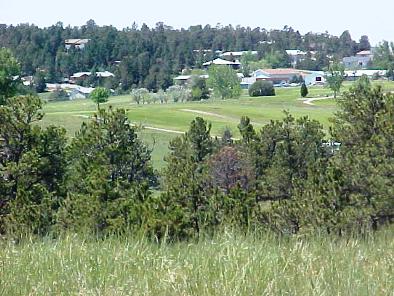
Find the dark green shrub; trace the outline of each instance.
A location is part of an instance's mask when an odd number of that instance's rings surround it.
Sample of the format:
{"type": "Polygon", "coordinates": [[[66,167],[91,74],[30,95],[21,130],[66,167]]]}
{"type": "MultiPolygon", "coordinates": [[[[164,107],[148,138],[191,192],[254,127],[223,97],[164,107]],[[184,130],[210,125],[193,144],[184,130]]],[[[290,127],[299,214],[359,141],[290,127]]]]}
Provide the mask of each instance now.
{"type": "Polygon", "coordinates": [[[302,97],[304,98],[308,95],[308,91],[309,92],[307,87],[305,83],[302,83],[300,91],[302,97]]]}
{"type": "Polygon", "coordinates": [[[260,80],[258,80],[250,86],[249,90],[249,94],[251,97],[264,96],[275,96],[275,90],[273,86],[272,82],[260,80]]]}

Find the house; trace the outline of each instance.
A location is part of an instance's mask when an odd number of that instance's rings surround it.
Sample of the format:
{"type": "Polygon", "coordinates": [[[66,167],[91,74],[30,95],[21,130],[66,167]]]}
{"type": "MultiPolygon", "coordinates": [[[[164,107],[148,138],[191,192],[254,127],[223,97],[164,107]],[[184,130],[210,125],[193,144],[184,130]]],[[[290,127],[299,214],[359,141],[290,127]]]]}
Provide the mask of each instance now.
{"type": "Polygon", "coordinates": [[[306,85],[321,85],[325,83],[325,73],[322,71],[304,71],[302,76],[306,85]]]}
{"type": "Polygon", "coordinates": [[[47,91],[52,92],[63,90],[67,93],[70,99],[70,100],[77,99],[82,99],[87,98],[94,89],[95,88],[87,87],[83,87],[78,85],[66,83],[58,84],[53,84],[47,83],[46,86],[47,91]]]}
{"type": "Polygon", "coordinates": [[[358,52],[355,56],[348,57],[344,57],[342,61],[343,65],[344,65],[345,69],[365,69],[369,66],[372,61],[373,57],[373,55],[372,51],[368,50],[358,52]]]}
{"type": "Polygon", "coordinates": [[[96,72],[96,76],[100,78],[110,78],[115,76],[114,74],[108,71],[105,71],[101,72],[96,72]]]}
{"type": "Polygon", "coordinates": [[[361,77],[361,76],[365,75],[369,78],[371,79],[375,77],[383,77],[386,75],[387,71],[385,70],[348,70],[346,71],[345,72],[345,79],[349,81],[354,81],[361,77]]]}
{"type": "Polygon", "coordinates": [[[70,82],[74,83],[78,83],[77,82],[85,80],[87,78],[91,75],[91,72],[77,72],[79,73],[74,73],[74,74],[70,76],[70,82]]]}
{"type": "Polygon", "coordinates": [[[28,86],[33,85],[34,79],[34,77],[32,76],[23,76],[25,77],[21,77],[21,82],[22,80],[23,85],[28,86]]]}
{"type": "Polygon", "coordinates": [[[203,64],[204,69],[205,68],[207,68],[211,65],[220,65],[229,66],[233,68],[234,69],[239,69],[241,65],[239,61],[229,61],[219,58],[216,59],[212,61],[209,61],[203,64]]]}
{"type": "Polygon", "coordinates": [[[286,50],[286,52],[290,59],[292,67],[296,67],[297,63],[301,61],[306,57],[307,53],[303,51],[296,49],[292,49],[290,50],[286,50]]]}
{"type": "MultiPolygon", "coordinates": [[[[180,85],[184,85],[190,82],[190,81],[193,76],[194,75],[181,75],[174,78],[176,84],[180,85]]],[[[207,79],[209,78],[209,75],[205,74],[201,74],[203,75],[198,75],[200,78],[207,79]]]]}
{"type": "Polygon", "coordinates": [[[68,93],[70,100],[80,99],[84,99],[88,98],[90,94],[94,89],[95,88],[90,88],[84,87],[78,86],[80,87],[75,88],[70,91],[68,91],[68,93]]]}
{"type": "Polygon", "coordinates": [[[325,72],[319,71],[300,70],[291,68],[283,68],[279,69],[261,69],[257,70],[252,73],[252,77],[243,78],[241,82],[241,88],[247,89],[252,84],[256,81],[260,80],[271,81],[275,85],[286,85],[290,84],[294,77],[301,77],[307,85],[323,84],[325,82],[324,73],[325,72]]]}
{"type": "Polygon", "coordinates": [[[65,42],[65,47],[68,51],[71,47],[75,47],[77,49],[83,49],[90,40],[91,39],[66,39],[65,42]]]}
{"type": "MultiPolygon", "coordinates": [[[[77,83],[86,79],[93,74],[90,72],[77,72],[79,73],[75,73],[71,76],[70,77],[70,82],[73,83],[77,83]]],[[[101,72],[96,72],[96,77],[101,78],[110,78],[115,76],[114,74],[108,71],[105,71],[101,72]]]]}

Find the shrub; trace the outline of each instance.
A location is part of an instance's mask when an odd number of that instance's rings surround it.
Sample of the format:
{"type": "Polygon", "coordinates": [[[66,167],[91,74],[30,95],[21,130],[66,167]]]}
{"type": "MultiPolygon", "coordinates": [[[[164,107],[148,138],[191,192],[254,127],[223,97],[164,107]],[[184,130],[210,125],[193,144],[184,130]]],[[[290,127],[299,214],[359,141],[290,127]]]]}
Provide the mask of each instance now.
{"type": "Polygon", "coordinates": [[[309,92],[307,87],[305,83],[302,83],[300,91],[302,97],[304,98],[308,95],[308,91],[309,92]]]}
{"type": "Polygon", "coordinates": [[[66,91],[60,88],[58,89],[57,89],[51,93],[50,94],[48,99],[52,101],[64,101],[69,100],[69,97],[66,91]]]}
{"type": "Polygon", "coordinates": [[[275,96],[275,90],[273,86],[272,82],[266,81],[258,80],[250,86],[249,90],[249,94],[251,97],[264,96],[275,96]]]}

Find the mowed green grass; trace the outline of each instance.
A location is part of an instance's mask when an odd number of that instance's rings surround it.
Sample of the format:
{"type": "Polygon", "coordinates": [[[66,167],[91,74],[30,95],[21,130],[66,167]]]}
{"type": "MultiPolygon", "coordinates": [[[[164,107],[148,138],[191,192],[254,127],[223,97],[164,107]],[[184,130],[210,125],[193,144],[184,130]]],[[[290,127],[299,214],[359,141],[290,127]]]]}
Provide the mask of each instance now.
{"type": "MultiPolygon", "coordinates": [[[[294,117],[308,116],[321,122],[327,131],[331,123],[329,119],[337,109],[335,100],[327,98],[333,94],[329,89],[321,87],[310,87],[308,98],[323,98],[324,100],[315,101],[313,106],[305,104],[300,99],[300,89],[296,88],[277,88],[275,97],[265,97],[251,98],[244,92],[240,99],[225,100],[213,99],[202,102],[195,102],[141,105],[133,103],[130,95],[112,97],[101,107],[106,108],[110,105],[115,108],[123,108],[127,110],[127,114],[131,121],[137,125],[149,128],[140,130],[141,137],[150,146],[154,148],[153,155],[154,165],[159,168],[163,166],[163,157],[168,151],[168,141],[188,129],[191,121],[197,116],[203,117],[212,124],[212,134],[220,136],[225,128],[231,128],[234,137],[239,137],[237,126],[241,117],[246,115],[250,117],[254,125],[258,129],[272,120],[278,120],[284,117],[284,110],[289,111],[294,117]],[[168,130],[152,130],[152,128],[168,130]]],[[[75,101],[53,102],[45,103],[44,110],[46,115],[41,124],[45,126],[51,124],[60,125],[66,128],[71,138],[78,131],[82,122],[87,120],[96,110],[96,105],[89,100],[77,100],[75,101]]],[[[394,82],[379,82],[387,90],[394,90],[394,82]]],[[[352,83],[345,83],[343,90],[348,89],[352,83]]]]}
{"type": "Polygon", "coordinates": [[[143,239],[120,238],[112,237],[104,240],[82,239],[75,236],[70,236],[56,240],[27,241],[17,244],[10,242],[0,242],[0,295],[211,295],[355,295],[359,296],[376,295],[388,296],[394,294],[394,243],[392,227],[365,239],[329,237],[296,237],[279,239],[268,234],[258,237],[238,235],[233,232],[224,232],[211,239],[202,239],[197,242],[189,242],[170,244],[156,244],[143,239]]]}

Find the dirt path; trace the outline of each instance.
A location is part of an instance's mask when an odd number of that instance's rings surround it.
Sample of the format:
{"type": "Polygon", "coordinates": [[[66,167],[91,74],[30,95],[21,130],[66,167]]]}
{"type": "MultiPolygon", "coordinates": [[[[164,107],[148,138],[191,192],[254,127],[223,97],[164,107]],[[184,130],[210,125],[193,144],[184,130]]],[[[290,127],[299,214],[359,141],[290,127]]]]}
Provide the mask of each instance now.
{"type": "MultiPolygon", "coordinates": [[[[157,131],[170,133],[179,134],[184,134],[184,132],[176,130],[161,128],[149,126],[141,125],[142,129],[145,129],[157,131]]],[[[79,117],[86,119],[92,118],[90,117],[92,116],[83,115],[73,115],[79,117]]],[[[139,126],[138,124],[132,123],[133,126],[139,126]]]]}
{"type": "Polygon", "coordinates": [[[229,119],[229,117],[215,113],[198,110],[190,109],[179,109],[182,111],[194,113],[202,115],[205,115],[217,117],[223,119],[229,119]]]}
{"type": "Polygon", "coordinates": [[[298,100],[302,100],[303,103],[311,106],[315,106],[316,105],[312,102],[316,101],[330,99],[335,98],[332,96],[328,96],[330,97],[322,97],[308,98],[303,99],[305,98],[303,98],[298,100]]]}

